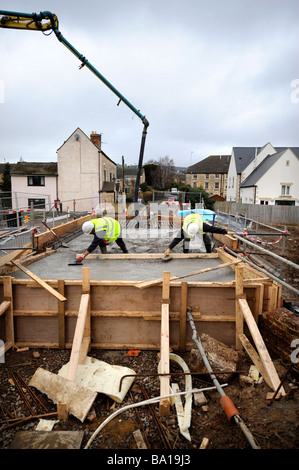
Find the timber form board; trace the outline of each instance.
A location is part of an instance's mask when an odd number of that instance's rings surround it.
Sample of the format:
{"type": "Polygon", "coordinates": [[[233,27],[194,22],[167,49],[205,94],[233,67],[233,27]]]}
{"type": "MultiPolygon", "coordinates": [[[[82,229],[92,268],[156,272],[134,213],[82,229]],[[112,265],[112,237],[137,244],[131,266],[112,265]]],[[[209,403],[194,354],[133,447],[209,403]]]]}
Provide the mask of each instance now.
{"type": "MultiPolygon", "coordinates": [[[[263,311],[270,311],[280,305],[281,286],[269,278],[262,277],[258,271],[242,262],[242,278],[236,275],[236,281],[224,282],[192,282],[191,278],[170,282],[169,307],[169,342],[172,349],[182,351],[190,350],[193,346],[191,329],[186,318],[186,305],[191,307],[196,325],[200,334],[206,333],[229,345],[234,346],[238,343],[238,335],[243,333],[236,324],[238,316],[242,310],[238,304],[239,299],[245,299],[256,322],[263,311]]],[[[82,295],[86,282],[82,273],[82,280],[47,280],[40,284],[35,278],[18,279],[3,275],[0,279],[0,338],[5,338],[6,350],[13,345],[43,348],[71,348],[82,295]]],[[[100,281],[90,279],[89,283],[90,287],[90,344],[92,348],[109,349],[160,349],[161,329],[162,283],[141,289],[137,285],[139,281],[100,281]]],[[[236,259],[219,248],[216,254],[210,255],[219,257],[224,264],[236,259]]],[[[237,265],[232,264],[231,269],[236,270],[237,265]]]]}

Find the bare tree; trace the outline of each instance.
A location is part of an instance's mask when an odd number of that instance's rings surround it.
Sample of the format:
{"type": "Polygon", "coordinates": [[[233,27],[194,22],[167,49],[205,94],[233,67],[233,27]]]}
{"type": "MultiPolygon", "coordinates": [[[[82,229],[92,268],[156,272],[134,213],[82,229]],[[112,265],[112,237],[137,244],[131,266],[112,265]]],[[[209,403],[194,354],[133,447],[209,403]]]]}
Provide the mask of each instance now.
{"type": "Polygon", "coordinates": [[[175,166],[173,160],[168,157],[170,156],[161,157],[158,161],[150,161],[149,163],[156,166],[155,170],[152,175],[152,186],[157,189],[163,190],[168,189],[171,187],[172,182],[175,175],[175,166]]]}

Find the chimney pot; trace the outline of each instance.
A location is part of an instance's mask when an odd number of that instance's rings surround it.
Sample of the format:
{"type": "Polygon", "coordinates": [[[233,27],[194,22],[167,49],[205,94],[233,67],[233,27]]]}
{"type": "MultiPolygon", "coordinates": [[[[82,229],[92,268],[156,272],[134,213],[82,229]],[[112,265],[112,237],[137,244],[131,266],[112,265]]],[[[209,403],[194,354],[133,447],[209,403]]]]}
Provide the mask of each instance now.
{"type": "Polygon", "coordinates": [[[92,131],[91,136],[90,134],[90,139],[92,143],[99,146],[100,148],[101,146],[101,134],[96,133],[98,132],[92,131]]]}

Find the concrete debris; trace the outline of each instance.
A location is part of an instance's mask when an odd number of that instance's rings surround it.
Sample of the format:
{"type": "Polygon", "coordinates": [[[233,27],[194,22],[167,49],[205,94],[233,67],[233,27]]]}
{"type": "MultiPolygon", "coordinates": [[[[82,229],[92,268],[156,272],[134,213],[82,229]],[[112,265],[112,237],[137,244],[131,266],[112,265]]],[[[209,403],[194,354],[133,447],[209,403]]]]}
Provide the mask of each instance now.
{"type": "MultiPolygon", "coordinates": [[[[234,372],[236,373],[239,356],[238,352],[230,347],[206,334],[202,334],[200,338],[202,345],[208,360],[214,372],[225,372],[230,371],[227,373],[219,374],[217,377],[220,383],[226,382],[232,379],[234,372]]],[[[197,371],[203,373],[207,372],[208,373],[198,349],[191,349],[190,360],[190,371],[197,371]]]]}
{"type": "Polygon", "coordinates": [[[195,406],[199,406],[206,405],[207,403],[207,399],[204,394],[203,392],[198,392],[194,393],[194,402],[195,406]]]}
{"type": "Polygon", "coordinates": [[[239,382],[242,387],[250,386],[254,386],[254,379],[253,381],[252,377],[241,374],[239,376],[239,382]]]}
{"type": "Polygon", "coordinates": [[[84,431],[23,431],[18,431],[9,449],[76,449],[80,449],[84,434],[84,431]]]}

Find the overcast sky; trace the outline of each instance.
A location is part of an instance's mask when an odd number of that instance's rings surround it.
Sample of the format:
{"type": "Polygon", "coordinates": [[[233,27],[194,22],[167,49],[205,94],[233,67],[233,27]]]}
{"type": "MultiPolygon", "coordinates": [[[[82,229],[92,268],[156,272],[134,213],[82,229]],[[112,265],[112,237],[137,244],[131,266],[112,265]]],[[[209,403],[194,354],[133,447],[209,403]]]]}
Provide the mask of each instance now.
{"type": "MultiPolygon", "coordinates": [[[[109,0],[58,0],[2,0],[0,8],[4,10],[31,13],[49,10],[58,15],[60,32],[149,121],[144,158],[144,163],[152,159],[169,156],[177,166],[189,166],[213,154],[230,154],[233,146],[261,146],[269,142],[276,146],[299,146],[299,4],[298,0],[109,0]]],[[[53,34],[46,36],[40,32],[0,29],[0,162],[35,161],[57,161],[56,151],[78,126],[88,136],[93,130],[102,133],[103,151],[118,164],[124,155],[126,164],[137,164],[143,125],[139,117],[123,103],[118,106],[118,97],[85,67],[79,71],[80,62],[53,34]]]]}

